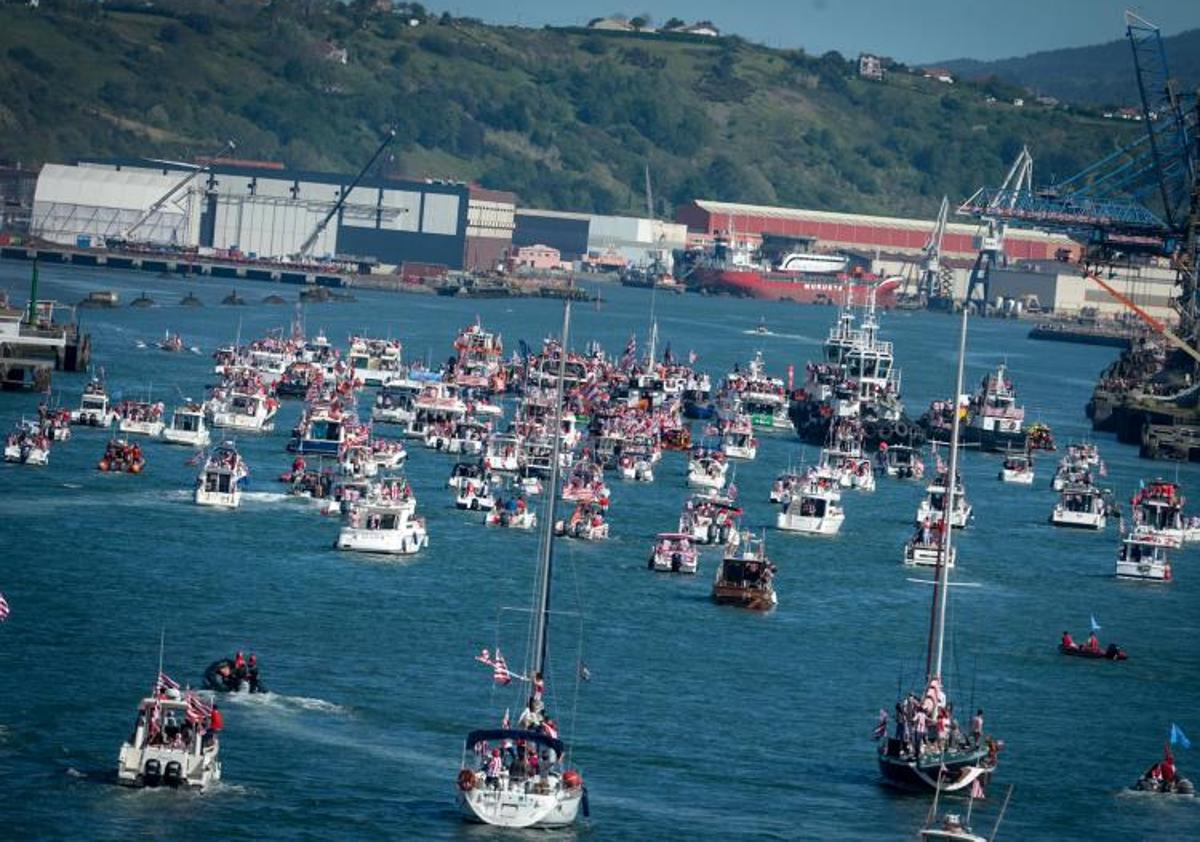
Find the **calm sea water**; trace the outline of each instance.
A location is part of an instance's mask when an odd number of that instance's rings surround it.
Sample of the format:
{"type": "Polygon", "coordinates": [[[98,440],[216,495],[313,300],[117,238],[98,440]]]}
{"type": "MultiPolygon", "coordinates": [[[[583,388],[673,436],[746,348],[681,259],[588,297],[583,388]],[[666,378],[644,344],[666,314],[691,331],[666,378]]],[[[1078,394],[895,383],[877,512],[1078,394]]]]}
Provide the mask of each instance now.
{"type": "MultiPolygon", "coordinates": [[[[466,730],[496,723],[511,694],[496,692],[473,654],[498,642],[519,660],[534,562],[535,535],[489,530],[452,506],[448,458],[413,446],[408,470],[432,536],[429,550],[406,562],[382,561],[331,550],[337,526],[308,503],[285,499],[273,479],[290,464],[283,445],[301,406],[286,401],[274,434],[237,441],[252,468],[253,490],[236,513],[209,511],[191,505],[189,451],[151,442],[144,476],[103,476],[94,470],[106,434],[85,429],[54,449],[49,468],[0,468],[0,585],[14,611],[0,630],[0,813],[6,838],[126,839],[132,837],[317,839],[518,837],[460,823],[453,808],[453,779],[466,730]],[[259,652],[273,696],[227,702],[223,785],[203,795],[126,791],[113,784],[117,750],[155,673],[162,628],[166,628],[166,672],[197,685],[206,664],[241,647],[259,652]]],[[[928,798],[896,796],[878,785],[871,732],[876,716],[922,670],[930,588],[899,562],[921,488],[885,479],[873,495],[847,495],[845,529],[832,541],[767,533],[778,568],[779,609],[765,616],[714,607],[707,598],[717,556],[710,549],[694,579],[651,574],[644,564],[653,533],[673,528],[685,492],[683,457],[669,453],[651,486],[613,481],[612,540],[599,545],[559,544],[551,690],[592,796],[591,826],[567,834],[598,839],[727,838],[886,840],[912,837],[928,808],[928,798]],[[574,677],[581,652],[593,678],[576,692],[574,677]]],[[[1117,582],[1111,577],[1117,536],[1052,529],[1049,461],[1042,461],[1033,489],[1001,485],[996,457],[967,454],[963,473],[977,517],[960,542],[959,587],[953,593],[948,661],[959,708],[984,706],[989,729],[1007,743],[996,782],[1017,786],[1001,838],[1073,840],[1183,839],[1200,836],[1200,803],[1160,801],[1122,791],[1158,755],[1172,720],[1200,741],[1200,573],[1194,548],[1176,554],[1176,581],[1164,587],[1117,582]],[[1132,654],[1125,664],[1075,662],[1054,652],[1062,629],[1085,634],[1091,614],[1132,654]]],[[[257,303],[278,288],[244,282],[245,308],[218,307],[230,285],[50,267],[42,271],[42,295],[74,302],[96,287],[117,289],[126,304],[144,290],[162,306],[83,312],[113,393],[123,397],[198,398],[213,379],[209,354],[219,345],[288,325],[293,309],[257,303]],[[137,349],[170,328],[204,356],[137,349]],[[190,289],[209,305],[198,310],[177,306],[190,289]]],[[[715,378],[759,349],[777,377],[815,355],[833,310],[689,296],[657,298],[661,341],[682,357],[692,348],[715,378]],[[764,316],[776,337],[748,333],[764,316]]],[[[557,331],[562,308],[545,301],[476,301],[361,293],[358,303],[310,306],[305,321],[343,346],[352,332],[401,337],[408,357],[446,358],[456,330],[478,315],[512,346],[557,331]]],[[[1017,322],[973,321],[967,374],[973,383],[1004,358],[1031,418],[1048,421],[1062,443],[1090,435],[1083,410],[1094,376],[1115,354],[1111,349],[1032,342],[1017,322]]],[[[951,390],[957,321],[937,314],[885,314],[885,337],[894,340],[911,414],[951,390]]],[[[576,309],[574,346],[596,338],[613,352],[649,326],[650,294],[606,286],[607,304],[576,309]]],[[[787,434],[765,436],[757,461],[736,468],[750,526],[767,527],[775,515],[765,496],[776,472],[815,453],[787,434]]],[[[1100,436],[1110,486],[1126,500],[1142,478],[1177,474],[1200,506],[1198,469],[1139,461],[1134,449],[1100,436]]],[[[35,414],[36,395],[1,394],[0,426],[35,414]]],[[[0,283],[24,300],[28,266],[0,263],[0,283]]],[[[58,374],[54,385],[64,404],[76,405],[85,375],[58,374]]],[[[1181,772],[1200,778],[1199,749],[1180,753],[1181,772]]],[[[995,785],[978,826],[989,828],[1002,790],[995,785]]]]}

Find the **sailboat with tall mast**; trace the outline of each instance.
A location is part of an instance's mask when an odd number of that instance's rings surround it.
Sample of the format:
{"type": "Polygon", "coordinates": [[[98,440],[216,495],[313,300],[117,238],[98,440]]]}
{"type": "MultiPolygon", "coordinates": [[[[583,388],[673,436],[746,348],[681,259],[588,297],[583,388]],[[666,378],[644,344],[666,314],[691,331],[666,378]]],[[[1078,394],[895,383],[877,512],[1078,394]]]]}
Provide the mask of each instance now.
{"type": "MultiPolygon", "coordinates": [[[[933,602],[926,655],[925,691],[920,698],[911,692],[896,703],[896,729],[893,735],[887,734],[886,712],[878,729],[878,762],[883,781],[887,784],[908,790],[953,792],[971,786],[981,778],[987,779],[995,765],[999,744],[982,738],[982,710],[978,714],[978,728],[972,723],[970,739],[964,739],[950,724],[955,717],[945,689],[944,656],[947,606],[949,594],[953,529],[942,529],[933,590],[933,602]]],[[[959,340],[956,387],[954,394],[962,394],[968,312],[964,301],[959,340]]],[[[961,424],[959,414],[955,412],[952,426],[949,477],[957,477],[961,424]]],[[[955,495],[961,493],[955,482],[947,483],[948,509],[953,510],[955,495]]]]}
{"type": "Polygon", "coordinates": [[[466,736],[457,784],[458,804],[466,820],[510,828],[558,828],[573,824],[582,808],[586,816],[586,792],[579,772],[568,766],[564,743],[544,706],[544,678],[550,643],[550,607],[553,561],[553,548],[562,433],[562,413],[571,306],[569,299],[565,304],[558,367],[553,427],[554,435],[540,541],[524,676],[511,676],[498,650],[493,660],[485,653],[480,659],[494,667],[496,676],[529,690],[528,702],[515,727],[510,727],[507,710],[500,727],[474,730],[466,736]]]}

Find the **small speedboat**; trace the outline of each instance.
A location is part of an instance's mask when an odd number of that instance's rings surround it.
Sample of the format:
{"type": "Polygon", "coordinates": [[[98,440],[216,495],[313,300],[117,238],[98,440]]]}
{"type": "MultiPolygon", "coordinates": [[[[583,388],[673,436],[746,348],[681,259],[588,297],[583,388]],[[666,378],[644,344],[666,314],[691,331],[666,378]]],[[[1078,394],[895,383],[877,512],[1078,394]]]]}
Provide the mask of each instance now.
{"type": "Polygon", "coordinates": [[[650,554],[648,565],[651,569],[662,572],[673,572],[693,574],[697,573],[699,552],[691,540],[691,536],[683,533],[659,533],[656,538],[650,554]]]}
{"type": "Polygon", "coordinates": [[[1006,457],[1000,470],[998,477],[1000,481],[1011,484],[1032,485],[1035,478],[1033,461],[1031,455],[1021,454],[1014,454],[1006,457]]]}
{"type": "Polygon", "coordinates": [[[122,439],[113,439],[108,444],[104,455],[97,465],[98,470],[105,472],[140,474],[146,465],[140,446],[122,439]]]}
{"type": "Polygon", "coordinates": [[[456,508],[475,511],[484,510],[492,510],[496,504],[493,488],[491,484],[486,481],[474,480],[467,480],[458,487],[455,502],[456,508]]]}
{"type": "Polygon", "coordinates": [[[512,507],[501,503],[485,514],[484,525],[518,529],[534,529],[537,524],[536,512],[526,506],[522,497],[512,507]]]}
{"type": "Polygon", "coordinates": [[[212,702],[189,690],[184,695],[173,682],[162,675],[153,693],[140,701],[133,731],[120,747],[117,783],[130,787],[202,789],[221,780],[217,713],[212,702]]]}
{"type": "Polygon", "coordinates": [[[555,535],[591,541],[604,540],[609,537],[609,526],[604,518],[602,509],[598,503],[580,502],[569,519],[558,521],[554,527],[555,535]]]}

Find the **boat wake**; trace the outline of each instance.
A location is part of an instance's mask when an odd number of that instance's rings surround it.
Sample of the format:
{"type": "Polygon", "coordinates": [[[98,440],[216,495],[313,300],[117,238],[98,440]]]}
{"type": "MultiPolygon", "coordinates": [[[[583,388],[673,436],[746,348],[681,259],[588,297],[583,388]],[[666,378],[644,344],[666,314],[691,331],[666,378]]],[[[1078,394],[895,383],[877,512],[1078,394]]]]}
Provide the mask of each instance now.
{"type": "Polygon", "coordinates": [[[269,709],[275,712],[317,712],[340,716],[348,716],[352,713],[349,708],[319,698],[298,696],[291,696],[270,692],[265,693],[232,693],[220,695],[220,700],[251,708],[269,709]]]}
{"type": "Polygon", "coordinates": [[[821,344],[822,340],[802,334],[786,333],[782,333],[771,331],[765,332],[753,329],[748,329],[740,332],[745,335],[787,339],[814,344],[821,344]]]}
{"type": "Polygon", "coordinates": [[[65,482],[60,484],[62,488],[73,490],[78,490],[83,488],[83,485],[78,483],[71,483],[65,482]]]}

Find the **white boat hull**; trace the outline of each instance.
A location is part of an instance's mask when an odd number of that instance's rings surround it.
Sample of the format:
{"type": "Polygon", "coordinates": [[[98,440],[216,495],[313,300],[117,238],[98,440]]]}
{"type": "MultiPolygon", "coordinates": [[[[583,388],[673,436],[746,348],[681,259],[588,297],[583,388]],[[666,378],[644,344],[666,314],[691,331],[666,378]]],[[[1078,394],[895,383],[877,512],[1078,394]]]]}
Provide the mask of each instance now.
{"type": "Polygon", "coordinates": [[[213,412],[211,424],[214,428],[231,429],[247,432],[270,432],[274,430],[273,415],[268,416],[250,415],[221,411],[213,412]]]}
{"type": "Polygon", "coordinates": [[[118,782],[123,786],[142,787],[157,785],[146,779],[143,773],[149,760],[157,761],[161,770],[165,770],[170,763],[178,763],[183,773],[179,780],[180,785],[195,789],[202,789],[219,781],[221,777],[221,767],[216,746],[202,751],[197,755],[184,749],[161,746],[147,746],[139,749],[126,742],[120,750],[118,762],[118,782]]]}
{"type": "Polygon", "coordinates": [[[229,492],[208,491],[201,487],[195,490],[194,500],[197,505],[228,509],[240,508],[241,496],[240,488],[229,492]]]}
{"type": "Polygon", "coordinates": [[[582,800],[582,789],[564,790],[543,794],[528,793],[515,789],[495,790],[480,786],[467,793],[458,792],[459,809],[467,820],[495,826],[513,828],[556,828],[569,826],[576,821],[582,800]]]}
{"type": "Polygon", "coordinates": [[[1003,482],[1011,484],[1030,485],[1034,483],[1035,476],[1033,471],[1018,471],[1002,468],[999,475],[999,479],[1003,482]]]}
{"type": "Polygon", "coordinates": [[[1126,561],[1119,560],[1116,564],[1115,576],[1120,579],[1163,582],[1170,581],[1172,577],[1170,563],[1126,561]]]}
{"type": "MultiPolygon", "coordinates": [[[[929,506],[928,501],[922,501],[918,509],[915,522],[919,526],[927,521],[931,524],[942,523],[944,513],[929,506]]],[[[965,528],[970,519],[972,512],[972,507],[967,503],[965,506],[957,506],[950,519],[952,528],[965,528]]]]}
{"type": "Polygon", "coordinates": [[[128,419],[121,419],[118,425],[119,432],[127,434],[145,435],[152,437],[161,437],[165,426],[164,422],[160,421],[136,421],[128,419]]]}
{"type": "Polygon", "coordinates": [[[1106,515],[1102,513],[1070,511],[1060,506],[1056,506],[1051,516],[1051,523],[1056,526],[1101,530],[1105,528],[1107,523],[1106,515]]]}
{"type": "MultiPolygon", "coordinates": [[[[932,547],[916,545],[911,542],[905,545],[904,558],[904,565],[912,566],[937,567],[940,553],[938,547],[932,547]]],[[[946,562],[946,567],[952,570],[955,566],[957,552],[956,548],[952,546],[946,562]]]]}
{"type": "Polygon", "coordinates": [[[776,528],[782,531],[819,535],[834,535],[838,533],[845,519],[844,513],[836,513],[818,517],[812,516],[793,515],[786,512],[782,512],[777,515],[776,528]]]}
{"type": "Polygon", "coordinates": [[[340,530],[336,545],[337,549],[395,555],[413,555],[429,545],[427,532],[414,525],[409,528],[403,529],[372,529],[343,526],[340,530]]]}
{"type": "Polygon", "coordinates": [[[211,442],[211,437],[208,430],[190,431],[165,428],[161,435],[162,440],[168,443],[197,447],[207,447],[211,442]]]}
{"type": "Polygon", "coordinates": [[[750,461],[756,459],[757,451],[757,446],[740,446],[727,444],[722,446],[722,452],[729,458],[750,461]]]}
{"type": "Polygon", "coordinates": [[[48,464],[49,456],[49,450],[38,447],[23,448],[18,445],[7,445],[4,451],[4,458],[6,462],[39,466],[44,466],[48,464]]]}

